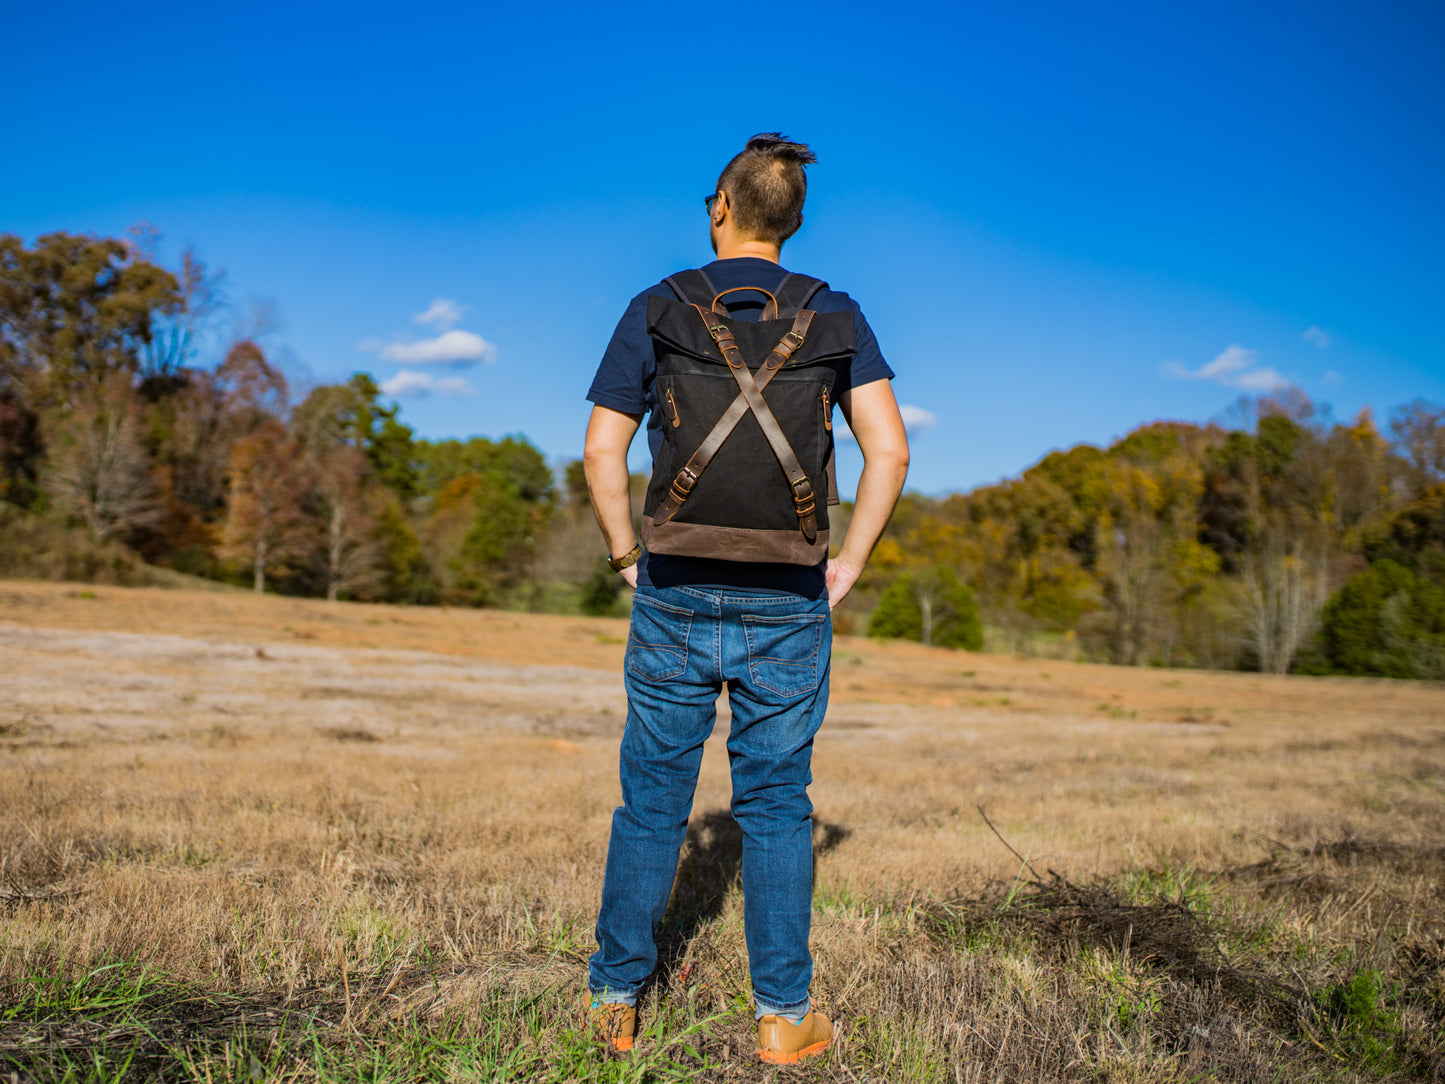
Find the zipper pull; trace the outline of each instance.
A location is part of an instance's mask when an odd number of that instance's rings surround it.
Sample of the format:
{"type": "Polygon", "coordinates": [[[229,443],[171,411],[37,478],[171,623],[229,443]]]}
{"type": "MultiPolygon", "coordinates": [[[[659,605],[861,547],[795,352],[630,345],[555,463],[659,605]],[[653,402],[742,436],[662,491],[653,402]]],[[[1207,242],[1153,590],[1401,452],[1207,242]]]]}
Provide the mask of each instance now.
{"type": "Polygon", "coordinates": [[[825,430],[832,431],[831,410],[831,406],[828,389],[824,387],[821,395],[824,418],[825,430]]]}
{"type": "Polygon", "coordinates": [[[674,427],[680,427],[681,423],[680,416],[674,397],[672,389],[668,388],[665,393],[668,404],[672,414],[672,422],[674,427]]]}

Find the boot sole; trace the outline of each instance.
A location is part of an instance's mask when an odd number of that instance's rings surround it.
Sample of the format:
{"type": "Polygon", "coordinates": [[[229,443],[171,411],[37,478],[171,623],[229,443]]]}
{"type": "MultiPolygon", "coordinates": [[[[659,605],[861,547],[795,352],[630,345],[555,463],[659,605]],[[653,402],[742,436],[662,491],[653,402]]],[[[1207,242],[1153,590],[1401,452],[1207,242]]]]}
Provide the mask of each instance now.
{"type": "Polygon", "coordinates": [[[791,1053],[776,1051],[759,1050],[758,1055],[761,1061],[772,1064],[793,1064],[822,1052],[833,1042],[831,1038],[813,1044],[791,1053]]]}

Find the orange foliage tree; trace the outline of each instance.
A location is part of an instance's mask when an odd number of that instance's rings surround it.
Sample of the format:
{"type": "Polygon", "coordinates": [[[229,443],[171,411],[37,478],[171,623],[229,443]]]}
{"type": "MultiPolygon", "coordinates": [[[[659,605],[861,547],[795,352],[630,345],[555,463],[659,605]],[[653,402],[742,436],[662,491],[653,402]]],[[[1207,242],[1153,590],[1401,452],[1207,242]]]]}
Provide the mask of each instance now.
{"type": "Polygon", "coordinates": [[[278,422],[263,425],[234,444],[228,462],[229,498],[221,551],[225,558],[250,564],[255,592],[264,592],[267,577],[291,568],[313,548],[315,538],[304,507],[312,480],[311,471],[297,444],[278,422]]]}

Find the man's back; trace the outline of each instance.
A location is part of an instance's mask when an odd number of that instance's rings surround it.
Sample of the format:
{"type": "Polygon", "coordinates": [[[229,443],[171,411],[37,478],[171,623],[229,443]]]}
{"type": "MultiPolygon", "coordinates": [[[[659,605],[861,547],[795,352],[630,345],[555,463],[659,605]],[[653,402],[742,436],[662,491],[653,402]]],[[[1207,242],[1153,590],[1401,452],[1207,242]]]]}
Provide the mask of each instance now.
{"type": "MultiPolygon", "coordinates": [[[[587,396],[594,404],[583,457],[593,506],[609,548],[609,564],[635,588],[624,668],[629,710],[618,756],[623,804],[614,811],[597,930],[598,948],[588,964],[588,1020],[593,1036],[620,1051],[632,1048],[638,997],[658,961],[655,936],[672,888],[705,743],[715,728],[717,698],[726,690],[731,708],[728,743],[733,815],[742,829],[744,917],[761,1060],[785,1064],[819,1053],[832,1042],[832,1022],[812,1008],[810,936],[812,866],[810,782],[812,742],[827,709],[832,633],[830,611],[855,583],[899,496],[907,466],[906,435],[888,383],[892,375],[857,305],[846,294],[824,290],[807,301],[808,310],[852,315],[846,338],[849,349],[832,357],[823,405],[840,407],[863,453],[864,467],[846,537],[835,558],[800,564],[740,559],[642,554],[634,530],[626,452],[645,414],[655,462],[665,446],[658,377],[674,380],[687,366],[667,351],[687,348],[673,340],[655,347],[649,329],[665,339],[657,298],[681,299],[663,282],[634,297],[618,326],[587,396]],[[659,324],[649,328],[648,308],[657,311],[659,324]]],[[[755,137],[724,171],[706,204],[713,250],[720,258],[702,269],[717,292],[743,287],[776,292],[787,273],[780,264],[780,246],[802,223],[806,165],[814,158],[805,146],[772,135],[755,137]]],[[[738,292],[723,318],[698,305],[697,315],[717,349],[693,336],[692,359],[701,366],[721,354],[727,369],[713,368],[724,416],[712,429],[724,440],[728,414],[752,412],[794,494],[797,529],[808,538],[808,501],[824,497],[794,480],[806,473],[762,394],[806,334],[763,343],[774,371],[757,376],[736,343],[767,336],[740,322],[763,317],[764,295],[738,292]]],[[[672,511],[683,505],[710,460],[699,453],[673,478],[680,490],[672,511]]]]}

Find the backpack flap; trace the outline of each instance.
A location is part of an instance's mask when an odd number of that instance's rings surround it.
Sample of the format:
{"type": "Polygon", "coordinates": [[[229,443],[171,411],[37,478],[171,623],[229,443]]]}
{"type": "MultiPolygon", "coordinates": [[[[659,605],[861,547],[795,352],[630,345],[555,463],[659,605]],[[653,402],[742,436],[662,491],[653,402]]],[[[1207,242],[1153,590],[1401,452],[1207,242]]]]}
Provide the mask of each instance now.
{"type": "MultiPolygon", "coordinates": [[[[648,298],[647,329],[649,334],[665,351],[725,365],[722,355],[694,306],[655,295],[648,298]]],[[[840,360],[856,352],[855,326],[852,312],[815,314],[803,345],[790,359],[786,367],[790,369],[810,364],[840,360]]],[[[760,365],[792,325],[791,318],[766,321],[737,320],[721,315],[713,317],[731,329],[741,352],[752,368],[760,365]]]]}
{"type": "Polygon", "coordinates": [[[666,298],[651,297],[648,308],[648,329],[655,342],[657,395],[665,416],[663,445],[655,462],[642,525],[643,541],[652,552],[745,561],[814,564],[827,556],[828,538],[826,507],[834,493],[829,410],[839,362],[856,352],[852,312],[819,314],[807,309],[779,320],[757,321],[735,319],[666,298]],[[743,368],[730,370],[723,349],[743,368]]]}

